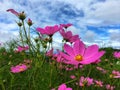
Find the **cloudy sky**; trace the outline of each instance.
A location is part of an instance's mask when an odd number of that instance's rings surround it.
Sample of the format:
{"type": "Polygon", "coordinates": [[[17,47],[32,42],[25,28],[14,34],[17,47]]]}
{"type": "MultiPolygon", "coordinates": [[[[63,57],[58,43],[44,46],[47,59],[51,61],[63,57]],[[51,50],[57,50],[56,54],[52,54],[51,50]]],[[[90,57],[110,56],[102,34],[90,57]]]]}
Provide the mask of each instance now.
{"type": "MultiPolygon", "coordinates": [[[[23,11],[27,14],[27,18],[31,18],[32,19],[34,23],[34,27],[44,27],[47,25],[52,25],[64,23],[71,23],[74,25],[68,29],[74,33],[75,34],[79,34],[81,38],[85,43],[89,45],[93,44],[95,43],[100,45],[98,46],[111,46],[116,48],[120,48],[120,4],[120,0],[0,0],[0,42],[4,42],[13,38],[17,38],[18,32],[18,28],[15,22],[16,21],[18,20],[15,15],[14,15],[5,11],[10,8],[14,9],[19,12],[23,11]]],[[[56,36],[55,42],[58,43],[59,43],[60,39],[60,35],[56,35],[55,38],[56,36]]]]}

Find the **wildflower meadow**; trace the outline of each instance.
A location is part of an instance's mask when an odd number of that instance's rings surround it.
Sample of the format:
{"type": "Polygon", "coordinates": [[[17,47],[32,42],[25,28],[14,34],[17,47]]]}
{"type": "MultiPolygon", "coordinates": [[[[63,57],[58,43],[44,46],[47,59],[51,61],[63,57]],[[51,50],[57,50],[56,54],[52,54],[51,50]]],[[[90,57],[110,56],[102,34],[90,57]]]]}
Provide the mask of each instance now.
{"type": "Polygon", "coordinates": [[[5,43],[0,43],[0,90],[120,90],[120,50],[114,49],[110,47],[106,48],[100,48],[98,45],[94,44],[89,46],[84,43],[79,35],[75,35],[70,31],[67,29],[74,24],[70,24],[72,23],[49,26],[45,26],[44,28],[38,27],[34,27],[34,21],[27,17],[25,12],[18,12],[13,9],[9,9],[5,12],[15,15],[17,19],[16,24],[18,26],[19,30],[19,37],[15,37],[15,39],[5,43]],[[57,38],[53,37],[55,33],[59,33],[63,39],[60,43],[61,49],[55,49],[53,41],[57,38]]]}

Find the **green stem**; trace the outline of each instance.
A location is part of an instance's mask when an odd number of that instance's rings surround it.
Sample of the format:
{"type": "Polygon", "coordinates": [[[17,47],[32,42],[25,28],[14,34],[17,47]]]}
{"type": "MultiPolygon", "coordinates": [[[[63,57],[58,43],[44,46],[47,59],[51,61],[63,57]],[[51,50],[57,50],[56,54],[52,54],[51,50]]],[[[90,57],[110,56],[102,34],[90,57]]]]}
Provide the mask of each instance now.
{"type": "Polygon", "coordinates": [[[50,71],[50,80],[49,87],[51,87],[51,86],[52,82],[51,84],[52,78],[53,66],[50,71]]]}
{"type": "Polygon", "coordinates": [[[5,86],[4,86],[3,82],[1,82],[2,90],[5,90],[5,86]]]}
{"type": "Polygon", "coordinates": [[[91,68],[91,64],[88,72],[87,77],[89,76],[92,70],[91,68]]]}
{"type": "Polygon", "coordinates": [[[23,28],[26,40],[27,40],[27,45],[28,43],[28,39],[26,30],[24,22],[24,20],[22,20],[23,28]]]}
{"type": "Polygon", "coordinates": [[[30,27],[29,25],[28,32],[28,37],[30,43],[30,27]]]}
{"type": "Polygon", "coordinates": [[[19,31],[20,36],[22,43],[23,47],[24,45],[22,33],[22,30],[20,26],[19,31]]]}

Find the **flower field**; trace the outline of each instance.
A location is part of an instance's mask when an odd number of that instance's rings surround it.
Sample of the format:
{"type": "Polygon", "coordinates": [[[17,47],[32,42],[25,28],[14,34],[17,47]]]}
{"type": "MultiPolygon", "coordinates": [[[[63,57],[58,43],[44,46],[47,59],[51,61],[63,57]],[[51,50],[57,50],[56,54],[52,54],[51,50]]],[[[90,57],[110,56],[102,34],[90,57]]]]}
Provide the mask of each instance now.
{"type": "Polygon", "coordinates": [[[19,20],[18,20],[17,24],[19,28],[19,37],[16,39],[9,42],[3,43],[5,44],[0,43],[0,90],[119,90],[120,88],[120,50],[114,49],[109,47],[107,48],[99,48],[99,46],[95,44],[88,46],[82,41],[79,35],[73,35],[73,33],[72,32],[67,30],[73,24],[67,23],[69,24],[63,24],[51,26],[45,26],[44,28],[38,27],[36,27],[32,33],[31,28],[33,25],[33,23],[31,19],[26,20],[26,16],[25,12],[18,12],[13,9],[8,9],[7,12],[10,12],[16,16],[19,20]],[[57,49],[57,51],[53,46],[53,42],[55,38],[53,38],[53,37],[55,33],[59,33],[63,39],[60,43],[61,47],[61,49],[57,49]],[[33,32],[38,37],[33,37],[33,32]]]}

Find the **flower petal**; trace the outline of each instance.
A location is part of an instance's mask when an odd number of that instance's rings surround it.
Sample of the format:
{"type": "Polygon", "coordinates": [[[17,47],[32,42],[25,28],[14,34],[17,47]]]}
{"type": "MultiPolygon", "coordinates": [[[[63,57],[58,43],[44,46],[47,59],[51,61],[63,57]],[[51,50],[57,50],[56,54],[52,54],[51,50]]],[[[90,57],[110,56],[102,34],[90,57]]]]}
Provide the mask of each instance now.
{"type": "Polygon", "coordinates": [[[84,58],[86,59],[91,57],[97,53],[99,48],[98,47],[97,45],[91,45],[93,46],[89,46],[86,50],[84,54],[84,58]]]}
{"type": "Polygon", "coordinates": [[[74,58],[75,56],[74,52],[72,47],[67,44],[64,44],[64,49],[66,52],[68,54],[74,58]]]}
{"type": "Polygon", "coordinates": [[[58,90],[65,90],[67,88],[65,84],[63,84],[59,86],[58,90]]]}
{"type": "Polygon", "coordinates": [[[79,40],[77,40],[74,44],[73,48],[74,50],[75,55],[79,55],[77,54],[83,55],[85,50],[85,46],[83,42],[79,40]]]}
{"type": "Polygon", "coordinates": [[[93,63],[101,57],[105,52],[106,51],[101,51],[97,53],[93,56],[89,58],[85,59],[84,58],[83,56],[83,60],[79,63],[84,64],[89,64],[93,63]]]}

